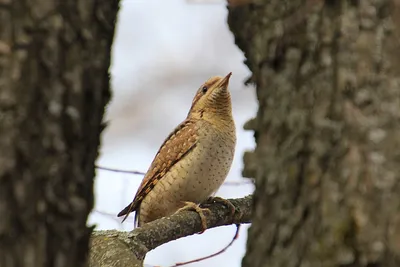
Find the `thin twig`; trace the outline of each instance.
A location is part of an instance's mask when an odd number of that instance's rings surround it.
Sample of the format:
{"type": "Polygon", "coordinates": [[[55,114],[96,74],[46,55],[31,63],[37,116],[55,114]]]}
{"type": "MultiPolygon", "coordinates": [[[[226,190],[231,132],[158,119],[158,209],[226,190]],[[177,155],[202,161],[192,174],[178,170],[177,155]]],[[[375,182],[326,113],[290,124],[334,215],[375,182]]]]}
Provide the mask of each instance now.
{"type": "Polygon", "coordinates": [[[215,0],[217,1],[213,0],[212,1],[196,0],[186,0],[186,3],[189,4],[204,4],[202,5],[207,4],[224,4],[225,2],[226,1],[215,0]]]}
{"type": "Polygon", "coordinates": [[[123,173],[125,173],[137,175],[145,175],[145,173],[144,172],[136,171],[123,170],[111,168],[103,167],[96,165],[94,166],[98,169],[109,171],[123,173]]]}
{"type": "MultiPolygon", "coordinates": [[[[102,170],[114,172],[131,174],[138,175],[145,175],[145,173],[139,171],[123,170],[111,168],[106,167],[102,167],[97,165],[95,167],[102,170]]],[[[225,186],[236,186],[248,184],[255,184],[251,181],[227,181],[222,184],[225,186]]]]}
{"type": "Polygon", "coordinates": [[[221,185],[234,186],[245,185],[249,184],[253,185],[255,184],[251,181],[227,181],[225,182],[221,185]]]}
{"type": "Polygon", "coordinates": [[[97,210],[94,210],[92,211],[103,216],[105,216],[109,218],[118,223],[120,223],[120,220],[114,215],[116,214],[113,214],[97,210]]]}
{"type": "Polygon", "coordinates": [[[110,213],[97,210],[93,210],[94,212],[102,215],[111,217],[115,217],[115,215],[110,213]]]}
{"type": "Polygon", "coordinates": [[[185,262],[177,263],[170,267],[176,267],[186,265],[192,263],[198,262],[212,258],[219,255],[223,253],[233,244],[235,240],[237,240],[239,236],[240,224],[236,224],[236,231],[234,236],[228,245],[227,245],[223,248],[217,252],[207,256],[193,260],[185,262]]]}

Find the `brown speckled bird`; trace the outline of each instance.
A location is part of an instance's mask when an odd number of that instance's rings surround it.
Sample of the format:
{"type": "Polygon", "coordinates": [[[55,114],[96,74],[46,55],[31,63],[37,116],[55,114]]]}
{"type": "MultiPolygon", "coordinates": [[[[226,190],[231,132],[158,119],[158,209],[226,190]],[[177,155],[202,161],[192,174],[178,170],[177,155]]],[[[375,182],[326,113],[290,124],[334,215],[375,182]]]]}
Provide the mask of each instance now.
{"type": "Polygon", "coordinates": [[[136,211],[135,224],[139,226],[152,221],[172,214],[182,209],[191,208],[196,210],[200,215],[204,230],[206,226],[202,212],[204,209],[199,208],[198,204],[203,203],[217,191],[226,178],[233,160],[236,141],[235,126],[232,114],[231,98],[228,89],[231,72],[225,77],[212,77],[200,86],[193,100],[191,108],[185,120],[169,135],[161,146],[145,176],[132,202],[117,215],[120,216],[125,215],[124,221],[128,216],[130,212],[136,211]]]}

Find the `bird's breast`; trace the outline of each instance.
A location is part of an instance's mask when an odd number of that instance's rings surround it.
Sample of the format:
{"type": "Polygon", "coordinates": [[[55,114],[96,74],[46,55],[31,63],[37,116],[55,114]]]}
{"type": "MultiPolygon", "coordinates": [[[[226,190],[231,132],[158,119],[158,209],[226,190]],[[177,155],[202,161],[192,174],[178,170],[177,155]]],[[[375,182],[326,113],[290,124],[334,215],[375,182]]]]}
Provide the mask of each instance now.
{"type": "Polygon", "coordinates": [[[198,203],[202,202],[217,191],[226,178],[232,163],[234,155],[235,139],[230,135],[216,131],[211,129],[212,130],[199,131],[199,140],[196,146],[193,150],[191,154],[184,158],[180,165],[176,170],[178,173],[181,169],[187,178],[182,181],[181,187],[184,188],[182,197],[191,201],[198,203]]]}
{"type": "Polygon", "coordinates": [[[141,208],[141,215],[144,222],[149,221],[172,214],[178,209],[183,206],[183,201],[188,201],[196,203],[201,203],[214,194],[222,184],[226,178],[230,169],[233,159],[236,140],[234,131],[222,132],[212,127],[199,127],[197,131],[197,142],[194,148],[189,152],[171,168],[142,201],[141,208]]]}

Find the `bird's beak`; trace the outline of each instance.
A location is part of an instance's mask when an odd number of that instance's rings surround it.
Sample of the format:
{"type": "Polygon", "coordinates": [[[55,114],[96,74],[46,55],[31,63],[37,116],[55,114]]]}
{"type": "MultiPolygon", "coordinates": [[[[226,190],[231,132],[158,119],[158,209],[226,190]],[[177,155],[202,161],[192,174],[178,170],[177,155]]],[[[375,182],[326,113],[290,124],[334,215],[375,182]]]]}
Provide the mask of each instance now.
{"type": "Polygon", "coordinates": [[[220,82],[219,87],[227,87],[229,83],[230,75],[231,77],[232,73],[231,71],[230,73],[228,73],[226,77],[223,78],[220,82]]]}

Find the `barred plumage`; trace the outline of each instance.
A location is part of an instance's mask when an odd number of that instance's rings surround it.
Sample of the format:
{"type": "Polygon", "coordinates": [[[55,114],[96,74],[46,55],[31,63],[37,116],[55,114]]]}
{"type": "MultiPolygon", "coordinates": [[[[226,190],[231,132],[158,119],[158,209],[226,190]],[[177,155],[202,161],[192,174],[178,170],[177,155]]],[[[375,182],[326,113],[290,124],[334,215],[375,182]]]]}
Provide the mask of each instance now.
{"type": "Polygon", "coordinates": [[[169,135],[161,146],[145,176],[131,204],[121,211],[117,216],[125,216],[124,221],[131,211],[136,211],[135,221],[138,226],[162,217],[170,215],[184,206],[184,202],[193,202],[197,204],[201,203],[214,194],[225,180],[233,160],[235,146],[236,142],[235,127],[232,115],[231,101],[228,86],[231,72],[225,77],[213,77],[206,81],[198,90],[193,100],[191,108],[186,119],[169,135]]]}

